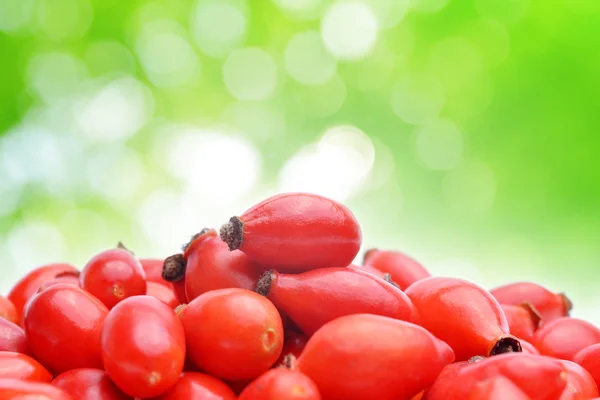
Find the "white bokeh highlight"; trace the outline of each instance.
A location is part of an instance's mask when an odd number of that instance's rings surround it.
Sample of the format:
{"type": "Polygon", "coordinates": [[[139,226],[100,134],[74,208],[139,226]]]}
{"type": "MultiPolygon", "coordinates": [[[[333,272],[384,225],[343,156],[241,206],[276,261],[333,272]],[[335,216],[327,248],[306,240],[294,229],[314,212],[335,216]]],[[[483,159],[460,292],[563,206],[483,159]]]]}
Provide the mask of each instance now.
{"type": "Polygon", "coordinates": [[[24,221],[13,228],[8,234],[7,245],[9,253],[14,262],[13,266],[22,275],[35,268],[42,265],[54,262],[61,262],[65,251],[65,245],[64,238],[60,230],[54,225],[48,221],[40,220],[24,221]]]}
{"type": "Polygon", "coordinates": [[[77,91],[80,86],[87,76],[87,72],[85,67],[81,61],[70,53],[56,52],[35,53],[28,62],[26,73],[29,85],[32,91],[42,100],[47,103],[51,103],[57,100],[65,97],[77,91]]]}
{"type": "Polygon", "coordinates": [[[366,2],[373,10],[379,22],[380,29],[390,29],[396,27],[403,20],[410,8],[411,4],[414,0],[366,0],[366,2]]]}
{"type": "Polygon", "coordinates": [[[327,4],[328,0],[272,0],[279,8],[295,17],[299,17],[305,19],[311,19],[317,17],[322,10],[327,4]]]}
{"type": "Polygon", "coordinates": [[[36,1],[37,0],[4,0],[0,2],[0,31],[9,32],[16,31],[22,28],[28,23],[32,15],[36,1]]]}
{"type": "Polygon", "coordinates": [[[209,56],[219,58],[226,56],[231,50],[242,43],[245,37],[248,26],[247,12],[244,8],[244,2],[231,0],[199,0],[191,14],[190,29],[195,43],[202,52],[209,56]]]}
{"type": "Polygon", "coordinates": [[[264,100],[272,96],[276,88],[278,75],[277,66],[272,56],[260,48],[251,47],[249,48],[237,49],[230,53],[223,66],[223,78],[227,89],[232,96],[239,100],[264,100]]]}
{"type": "Polygon", "coordinates": [[[46,38],[56,41],[64,41],[82,38],[86,33],[91,25],[93,17],[93,9],[90,0],[37,0],[37,6],[35,14],[37,18],[37,28],[43,33],[46,38]]]}
{"type": "Polygon", "coordinates": [[[350,126],[337,126],[326,131],[317,145],[307,146],[296,153],[284,166],[280,172],[278,188],[280,192],[301,191],[317,193],[342,202],[355,194],[361,189],[368,177],[373,165],[375,157],[374,147],[368,136],[356,127],[350,126]]]}
{"type": "Polygon", "coordinates": [[[368,6],[365,2],[354,0],[341,0],[333,3],[326,11],[321,22],[321,33],[324,45],[329,52],[335,57],[341,60],[349,61],[353,61],[361,59],[367,56],[373,49],[377,41],[379,28],[377,17],[372,8],[368,6]]]}
{"type": "Polygon", "coordinates": [[[440,119],[428,123],[418,128],[415,133],[415,142],[417,155],[421,163],[426,167],[433,170],[449,170],[457,166],[460,160],[463,148],[462,134],[457,126],[449,120],[440,119]]]}
{"type": "Polygon", "coordinates": [[[320,34],[316,31],[305,31],[297,34],[291,38],[284,51],[284,61],[287,72],[297,81],[301,83],[310,85],[323,84],[333,76],[337,70],[337,64],[335,58],[327,52],[322,42],[320,34]]]}

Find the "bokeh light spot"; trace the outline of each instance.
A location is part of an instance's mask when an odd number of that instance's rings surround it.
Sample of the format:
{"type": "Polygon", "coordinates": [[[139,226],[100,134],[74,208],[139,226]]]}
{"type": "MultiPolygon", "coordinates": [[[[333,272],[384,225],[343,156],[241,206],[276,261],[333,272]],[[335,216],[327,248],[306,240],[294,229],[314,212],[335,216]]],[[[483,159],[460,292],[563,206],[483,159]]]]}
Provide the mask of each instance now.
{"type": "Polygon", "coordinates": [[[416,0],[366,0],[366,2],[373,10],[379,22],[379,26],[383,29],[390,29],[396,27],[404,18],[411,5],[411,2],[416,0]]]}
{"type": "Polygon", "coordinates": [[[467,160],[462,163],[456,168],[447,173],[442,183],[442,192],[449,206],[457,214],[462,216],[467,215],[482,216],[489,210],[493,203],[496,191],[496,182],[494,174],[490,167],[485,163],[480,160],[467,160]]]}
{"type": "Polygon", "coordinates": [[[57,227],[48,221],[37,220],[35,221],[26,221],[15,227],[9,232],[8,239],[8,249],[18,271],[23,274],[41,265],[61,261],[63,256],[65,247],[63,235],[57,227]]]}
{"type": "Polygon", "coordinates": [[[463,147],[462,136],[457,126],[451,121],[440,119],[426,124],[416,130],[415,135],[416,151],[421,162],[428,168],[435,170],[448,170],[453,168],[459,163],[463,147]]]}
{"type": "Polygon", "coordinates": [[[29,22],[36,0],[2,0],[0,3],[0,31],[9,32],[18,30],[29,22]]]}
{"type": "Polygon", "coordinates": [[[291,39],[286,48],[284,54],[285,66],[289,74],[295,79],[301,83],[312,85],[313,84],[323,84],[333,76],[336,72],[337,67],[336,60],[325,50],[319,33],[315,31],[308,31],[297,34],[291,39]]]}
{"type": "Polygon", "coordinates": [[[527,13],[528,5],[528,0],[475,0],[475,6],[480,16],[484,18],[496,20],[505,23],[513,23],[518,21],[527,13]]]}
{"type": "Polygon", "coordinates": [[[445,39],[436,44],[432,49],[430,61],[430,70],[440,81],[447,92],[459,92],[473,80],[481,75],[483,71],[483,64],[481,56],[473,45],[465,38],[454,37],[445,39]]]}
{"type": "Polygon", "coordinates": [[[58,41],[70,40],[80,38],[85,34],[91,25],[93,14],[93,10],[89,0],[38,0],[37,17],[38,26],[48,38],[58,41]]]}
{"type": "Polygon", "coordinates": [[[444,92],[442,87],[435,78],[424,74],[412,74],[401,78],[392,89],[391,103],[394,113],[404,121],[411,124],[421,124],[429,121],[437,117],[442,109],[444,102],[444,92]]]}
{"type": "Polygon", "coordinates": [[[277,67],[271,55],[259,48],[244,48],[235,50],[230,53],[223,66],[223,79],[228,90],[237,100],[264,100],[270,97],[274,92],[277,85],[277,67]]]}
{"type": "Polygon", "coordinates": [[[90,43],[85,53],[84,58],[87,68],[91,74],[97,76],[114,73],[133,73],[135,69],[135,61],[129,49],[117,41],[108,40],[106,41],[96,41],[90,43]]]}
{"type": "Polygon", "coordinates": [[[236,102],[226,109],[221,118],[222,121],[236,128],[237,130],[245,132],[251,139],[257,142],[265,142],[271,139],[277,138],[285,134],[286,124],[285,118],[282,110],[278,107],[260,102],[236,102]]]}
{"type": "Polygon", "coordinates": [[[324,44],[327,49],[332,55],[341,60],[353,61],[361,59],[368,55],[375,45],[378,37],[378,20],[371,7],[361,1],[349,0],[345,1],[341,0],[334,3],[328,8],[323,17],[321,23],[321,32],[324,44]]]}
{"type": "Polygon", "coordinates": [[[273,0],[276,5],[293,16],[298,17],[304,19],[310,19],[317,18],[325,7],[328,0],[273,0]]]}
{"type": "Polygon", "coordinates": [[[69,53],[49,52],[45,53],[38,53],[32,56],[28,63],[27,70],[28,81],[31,88],[44,102],[49,103],[69,95],[74,92],[76,92],[87,75],[87,71],[81,61],[69,53]]]}
{"type": "Polygon", "coordinates": [[[199,0],[196,5],[191,17],[191,30],[194,41],[199,48],[206,54],[213,57],[224,57],[235,47],[239,45],[243,42],[247,28],[247,19],[246,12],[244,8],[245,3],[241,1],[228,0],[224,1],[208,0],[199,0]]]}

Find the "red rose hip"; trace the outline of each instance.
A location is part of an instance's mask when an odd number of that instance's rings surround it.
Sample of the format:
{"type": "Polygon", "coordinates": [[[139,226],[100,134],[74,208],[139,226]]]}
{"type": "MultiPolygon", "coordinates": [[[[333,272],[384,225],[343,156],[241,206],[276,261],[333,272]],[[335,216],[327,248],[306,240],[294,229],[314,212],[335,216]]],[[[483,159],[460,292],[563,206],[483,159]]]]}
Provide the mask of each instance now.
{"type": "Polygon", "coordinates": [[[539,350],[541,354],[567,360],[573,360],[576,354],[586,347],[595,344],[600,343],[600,329],[588,322],[583,320],[569,317],[563,317],[554,320],[540,328],[532,338],[531,343],[539,350]]]}
{"type": "Polygon", "coordinates": [[[4,379],[6,378],[40,382],[50,382],[52,378],[52,374],[36,360],[24,354],[12,352],[0,351],[0,379],[4,379]]]}
{"type": "Polygon", "coordinates": [[[510,335],[507,320],[499,304],[487,291],[472,283],[461,279],[438,277],[431,277],[417,281],[405,291],[420,314],[422,326],[447,343],[453,348],[457,360],[462,361],[478,355],[486,356],[522,350],[519,342],[515,337],[510,335]]]}
{"type": "Polygon", "coordinates": [[[468,400],[531,400],[531,398],[507,378],[501,375],[493,377],[481,382],[477,383],[469,395],[468,400]]]}
{"type": "Polygon", "coordinates": [[[586,347],[577,353],[574,357],[575,362],[580,365],[588,371],[595,380],[596,384],[600,386],[600,343],[586,347]]]}
{"type": "Polygon", "coordinates": [[[238,398],[240,400],[279,400],[283,399],[290,400],[322,400],[318,389],[314,382],[307,376],[301,372],[286,368],[276,368],[266,372],[251,383],[243,390],[238,398]]]}
{"type": "Polygon", "coordinates": [[[0,351],[5,351],[16,352],[30,355],[29,348],[24,330],[16,324],[4,319],[0,319],[0,351]]]}
{"type": "Polygon", "coordinates": [[[184,399],[229,400],[236,400],[237,398],[235,394],[228,385],[216,378],[206,374],[197,372],[184,372],[176,383],[165,393],[153,400],[180,400],[184,399]]]}
{"type": "Polygon", "coordinates": [[[5,400],[81,400],[78,398],[73,397],[64,391],[48,383],[26,381],[17,379],[0,379],[0,399],[5,400]]]}
{"type": "Polygon", "coordinates": [[[418,262],[409,256],[399,251],[394,251],[374,249],[370,249],[365,254],[363,264],[377,269],[385,273],[389,273],[393,281],[403,290],[409,287],[412,283],[430,276],[429,272],[418,262]]]}
{"type": "Polygon", "coordinates": [[[266,268],[273,268],[281,272],[297,272],[326,267],[345,267],[351,263],[358,253],[362,239],[361,229],[355,217],[347,207],[332,200],[318,195],[305,193],[286,193],[271,197],[252,207],[239,217],[232,217],[229,222],[221,227],[220,236],[228,245],[230,250],[238,249],[245,253],[250,260],[266,268]]]}
{"type": "Polygon", "coordinates": [[[520,339],[530,340],[535,332],[538,328],[541,317],[535,308],[529,303],[525,303],[517,306],[513,305],[501,305],[508,322],[510,333],[520,339]]]}
{"type": "Polygon", "coordinates": [[[101,336],[101,346],[104,368],[117,387],[130,396],[145,398],[161,395],[174,385],[183,370],[186,346],[183,328],[175,312],[166,304],[151,296],[133,296],[120,302],[111,310],[104,323],[101,336]]]}
{"type": "Polygon", "coordinates": [[[52,380],[52,385],[62,390],[77,399],[94,400],[132,400],[132,398],[120,391],[110,379],[107,373],[100,369],[84,368],[67,371],[61,374],[52,380]]]}

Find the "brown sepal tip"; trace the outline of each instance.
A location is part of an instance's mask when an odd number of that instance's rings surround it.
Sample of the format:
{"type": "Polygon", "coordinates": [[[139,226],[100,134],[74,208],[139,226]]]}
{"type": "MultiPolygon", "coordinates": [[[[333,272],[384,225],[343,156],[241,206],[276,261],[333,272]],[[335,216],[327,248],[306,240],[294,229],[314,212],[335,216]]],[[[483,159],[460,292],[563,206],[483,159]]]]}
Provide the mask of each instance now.
{"type": "Polygon", "coordinates": [[[565,315],[568,316],[570,315],[570,312],[573,308],[573,303],[565,293],[559,293],[559,296],[561,296],[565,305],[565,315]]]}
{"type": "Polygon", "coordinates": [[[269,293],[274,276],[276,272],[275,270],[268,270],[261,275],[257,282],[255,292],[263,296],[267,297],[269,293]]]}
{"type": "Polygon", "coordinates": [[[533,304],[529,302],[525,302],[520,305],[520,306],[526,309],[530,315],[533,323],[534,325],[535,330],[537,330],[540,324],[541,319],[542,321],[542,316],[533,304]]]}
{"type": "Polygon", "coordinates": [[[371,248],[367,250],[366,250],[364,254],[363,255],[363,261],[362,263],[363,265],[366,264],[367,261],[369,256],[374,252],[378,250],[377,248],[371,248]]]}
{"type": "Polygon", "coordinates": [[[135,255],[135,253],[128,248],[120,241],[117,244],[116,248],[119,249],[125,250],[126,251],[133,255],[135,255]]]}
{"type": "Polygon", "coordinates": [[[188,242],[181,246],[181,249],[184,253],[194,241],[195,240],[200,237],[212,229],[208,228],[205,227],[199,232],[191,236],[188,242]]]}
{"type": "Polygon", "coordinates": [[[390,273],[384,273],[383,278],[384,280],[392,285],[397,288],[400,289],[400,286],[394,281],[393,280],[390,273]]]}
{"type": "Polygon", "coordinates": [[[185,274],[186,267],[186,263],[184,259],[182,254],[178,253],[169,257],[167,257],[164,261],[162,272],[162,278],[170,282],[176,282],[184,278],[185,274]]]}
{"type": "Polygon", "coordinates": [[[221,226],[219,233],[222,240],[227,243],[230,251],[239,249],[243,241],[244,231],[244,223],[238,216],[234,216],[230,218],[229,222],[221,226]]]}

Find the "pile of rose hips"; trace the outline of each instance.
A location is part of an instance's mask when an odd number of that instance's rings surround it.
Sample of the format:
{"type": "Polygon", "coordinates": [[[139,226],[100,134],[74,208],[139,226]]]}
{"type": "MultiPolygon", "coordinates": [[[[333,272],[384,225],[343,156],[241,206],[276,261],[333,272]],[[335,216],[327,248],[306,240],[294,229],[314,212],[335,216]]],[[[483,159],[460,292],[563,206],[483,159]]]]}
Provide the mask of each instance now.
{"type": "Polygon", "coordinates": [[[465,280],[431,276],[421,264],[401,252],[374,249],[366,252],[362,266],[353,264],[361,245],[361,230],[354,216],[346,207],[322,196],[290,192],[267,199],[222,226],[219,232],[208,228],[193,236],[180,252],[163,260],[140,259],[122,246],[99,253],[79,271],[68,263],[41,266],[23,277],[0,303],[0,399],[93,400],[133,399],[350,400],[503,400],[513,399],[566,400],[599,398],[597,384],[600,380],[600,329],[585,321],[568,316],[572,303],[562,294],[556,294],[535,283],[515,282],[489,291],[465,280]]]}

